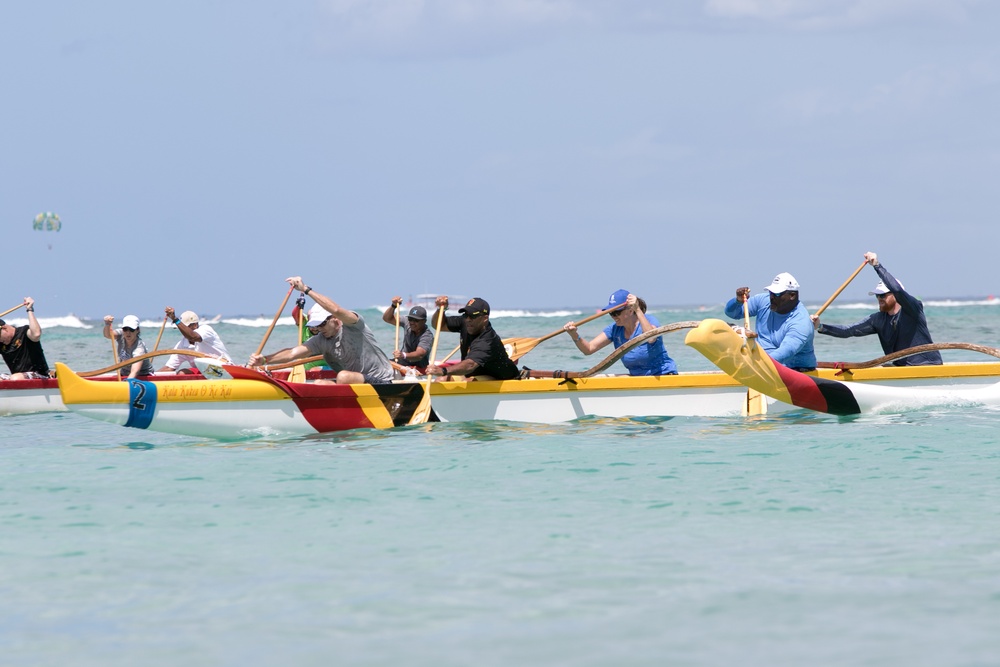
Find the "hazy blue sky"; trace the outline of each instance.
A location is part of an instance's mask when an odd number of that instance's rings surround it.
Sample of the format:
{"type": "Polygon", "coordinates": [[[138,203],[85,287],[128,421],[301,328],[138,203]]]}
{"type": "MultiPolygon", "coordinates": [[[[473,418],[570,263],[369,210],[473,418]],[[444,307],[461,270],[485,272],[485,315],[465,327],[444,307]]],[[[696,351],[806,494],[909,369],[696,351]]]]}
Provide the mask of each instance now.
{"type": "MultiPolygon", "coordinates": [[[[46,315],[157,314],[168,304],[209,314],[273,314],[285,292],[284,277],[295,274],[350,308],[386,303],[392,295],[438,291],[483,296],[497,308],[599,305],[622,286],[657,304],[719,304],[744,284],[760,290],[781,270],[797,275],[806,303],[824,302],[872,249],[911,290],[924,297],[1000,295],[997,266],[1000,188],[1000,1],[976,0],[402,0],[93,2],[7,2],[1,11],[0,210],[4,241],[2,310],[31,294],[46,315]],[[31,218],[46,209],[62,216],[59,234],[32,231],[31,218]]],[[[841,298],[863,298],[877,280],[869,268],[841,298]]]]}

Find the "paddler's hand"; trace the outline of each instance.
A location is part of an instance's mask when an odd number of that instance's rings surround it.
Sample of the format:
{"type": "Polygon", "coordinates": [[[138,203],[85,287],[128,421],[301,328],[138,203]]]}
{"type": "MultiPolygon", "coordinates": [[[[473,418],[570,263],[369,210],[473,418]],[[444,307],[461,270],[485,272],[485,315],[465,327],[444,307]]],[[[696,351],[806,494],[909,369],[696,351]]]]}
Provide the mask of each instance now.
{"type": "Polygon", "coordinates": [[[261,366],[265,365],[266,361],[266,355],[262,354],[257,354],[255,353],[250,355],[249,364],[251,367],[256,366],[261,366]]]}
{"type": "Polygon", "coordinates": [[[398,362],[404,360],[404,352],[401,350],[394,350],[393,355],[394,359],[398,362]]]}
{"type": "Polygon", "coordinates": [[[748,298],[750,294],[750,288],[745,286],[737,289],[736,292],[736,299],[738,303],[744,303],[748,298]]]}
{"type": "Polygon", "coordinates": [[[444,367],[440,366],[433,365],[429,365],[426,369],[426,374],[434,376],[442,376],[446,375],[446,371],[444,367]]]}
{"type": "Polygon", "coordinates": [[[876,253],[872,252],[865,252],[864,259],[873,267],[878,266],[878,258],[876,253]]]}
{"type": "Polygon", "coordinates": [[[176,317],[175,310],[173,307],[167,306],[165,309],[165,314],[168,321],[173,322],[176,317]]]}
{"type": "Polygon", "coordinates": [[[818,331],[821,325],[820,322],[820,317],[817,315],[810,315],[810,318],[814,326],[814,328],[818,331]]]}
{"type": "Polygon", "coordinates": [[[392,299],[392,305],[397,308],[401,305],[403,299],[399,296],[394,296],[392,299]]]}
{"type": "Polygon", "coordinates": [[[290,284],[295,290],[300,291],[305,291],[306,286],[301,277],[297,276],[286,278],[286,282],[290,284]]]}
{"type": "Polygon", "coordinates": [[[103,319],[105,325],[110,327],[113,323],[114,319],[114,316],[110,315],[106,315],[103,319]]]}

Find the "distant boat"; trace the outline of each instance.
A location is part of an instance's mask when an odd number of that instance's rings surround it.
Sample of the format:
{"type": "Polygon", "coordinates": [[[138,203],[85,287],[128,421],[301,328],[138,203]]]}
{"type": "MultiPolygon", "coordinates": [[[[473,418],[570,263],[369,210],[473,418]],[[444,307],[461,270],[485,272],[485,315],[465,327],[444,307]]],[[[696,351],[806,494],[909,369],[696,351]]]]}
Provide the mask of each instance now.
{"type": "Polygon", "coordinates": [[[405,305],[407,309],[417,306],[423,306],[427,311],[436,310],[436,300],[439,296],[446,295],[449,300],[449,309],[454,310],[463,306],[469,299],[465,296],[455,295],[443,293],[425,293],[412,296],[405,305]]]}

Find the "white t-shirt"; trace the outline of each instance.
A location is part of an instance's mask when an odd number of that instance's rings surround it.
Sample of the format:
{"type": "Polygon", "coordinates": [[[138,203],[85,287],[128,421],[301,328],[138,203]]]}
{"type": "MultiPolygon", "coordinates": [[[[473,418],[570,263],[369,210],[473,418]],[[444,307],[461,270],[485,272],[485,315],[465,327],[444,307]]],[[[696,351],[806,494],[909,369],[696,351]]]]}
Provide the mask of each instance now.
{"type": "MultiPolygon", "coordinates": [[[[182,350],[192,350],[221,359],[226,362],[231,362],[231,358],[222,340],[210,325],[200,324],[195,331],[203,338],[199,343],[192,344],[184,337],[175,345],[175,349],[182,350]]],[[[177,370],[182,364],[187,363],[195,368],[194,357],[180,354],[172,354],[164,365],[171,370],[177,370]]]]}

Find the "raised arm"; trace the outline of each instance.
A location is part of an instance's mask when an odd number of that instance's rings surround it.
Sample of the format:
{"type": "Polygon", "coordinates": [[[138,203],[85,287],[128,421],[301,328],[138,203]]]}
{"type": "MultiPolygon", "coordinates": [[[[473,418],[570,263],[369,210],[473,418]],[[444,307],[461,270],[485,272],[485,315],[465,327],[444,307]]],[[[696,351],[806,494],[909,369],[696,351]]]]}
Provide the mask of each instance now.
{"type": "Polygon", "coordinates": [[[303,279],[298,276],[295,276],[285,279],[293,288],[302,292],[311,297],[316,303],[339,319],[345,324],[352,325],[358,322],[358,316],[352,311],[344,309],[330,298],[324,295],[319,293],[304,283],[303,279]]]}
{"type": "Polygon", "coordinates": [[[36,318],[34,310],[34,301],[32,297],[29,296],[24,298],[24,305],[27,313],[29,326],[27,333],[27,337],[34,342],[38,342],[40,339],[42,334],[42,330],[36,318]]]}

